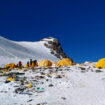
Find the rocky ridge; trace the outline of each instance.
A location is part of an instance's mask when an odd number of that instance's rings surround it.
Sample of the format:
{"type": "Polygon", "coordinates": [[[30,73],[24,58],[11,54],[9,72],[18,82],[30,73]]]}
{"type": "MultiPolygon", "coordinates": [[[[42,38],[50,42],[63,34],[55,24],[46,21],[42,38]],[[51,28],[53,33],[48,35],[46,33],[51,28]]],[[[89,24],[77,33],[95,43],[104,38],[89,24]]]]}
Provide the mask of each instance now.
{"type": "Polygon", "coordinates": [[[48,42],[44,44],[46,47],[50,49],[51,53],[52,54],[58,58],[60,59],[64,58],[68,58],[68,57],[64,52],[59,41],[57,39],[51,37],[45,38],[39,41],[46,41],[48,42]]]}

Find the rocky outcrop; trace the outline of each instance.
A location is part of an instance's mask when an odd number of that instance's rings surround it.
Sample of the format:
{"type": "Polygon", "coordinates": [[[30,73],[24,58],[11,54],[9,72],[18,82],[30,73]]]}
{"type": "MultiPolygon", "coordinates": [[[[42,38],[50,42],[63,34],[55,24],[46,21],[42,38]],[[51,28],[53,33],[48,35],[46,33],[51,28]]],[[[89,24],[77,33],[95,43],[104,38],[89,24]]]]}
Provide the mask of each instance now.
{"type": "Polygon", "coordinates": [[[65,58],[69,58],[63,51],[62,47],[61,46],[61,45],[57,39],[51,37],[45,38],[40,41],[44,41],[48,42],[44,44],[46,47],[50,49],[51,53],[52,54],[56,56],[56,57],[60,59],[65,58]]]}

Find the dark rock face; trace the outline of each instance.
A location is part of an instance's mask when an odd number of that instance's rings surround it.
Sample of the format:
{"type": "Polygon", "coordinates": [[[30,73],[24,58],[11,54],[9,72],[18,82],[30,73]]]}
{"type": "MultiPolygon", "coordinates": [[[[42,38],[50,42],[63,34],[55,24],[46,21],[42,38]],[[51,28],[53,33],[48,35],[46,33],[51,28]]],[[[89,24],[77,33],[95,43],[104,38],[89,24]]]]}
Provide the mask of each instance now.
{"type": "Polygon", "coordinates": [[[63,48],[62,50],[61,45],[58,40],[50,37],[46,38],[39,41],[44,41],[48,42],[44,44],[46,47],[50,49],[51,53],[52,54],[56,56],[56,57],[60,59],[65,58],[70,58],[63,52],[63,48]]]}

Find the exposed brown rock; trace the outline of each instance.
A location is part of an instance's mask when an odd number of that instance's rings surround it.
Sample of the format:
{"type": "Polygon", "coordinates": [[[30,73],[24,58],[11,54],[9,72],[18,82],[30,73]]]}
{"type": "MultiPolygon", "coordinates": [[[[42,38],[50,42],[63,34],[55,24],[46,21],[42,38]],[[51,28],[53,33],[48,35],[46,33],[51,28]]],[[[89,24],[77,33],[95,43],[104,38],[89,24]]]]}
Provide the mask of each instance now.
{"type": "Polygon", "coordinates": [[[70,58],[63,52],[63,48],[62,50],[61,45],[58,40],[50,37],[43,39],[40,40],[42,41],[46,41],[48,43],[43,44],[48,48],[49,48],[51,52],[51,54],[53,54],[58,58],[60,59],[65,58],[70,58]],[[49,39],[49,40],[48,41],[48,39],[49,39]],[[51,40],[50,41],[50,39],[51,39],[51,40]]]}

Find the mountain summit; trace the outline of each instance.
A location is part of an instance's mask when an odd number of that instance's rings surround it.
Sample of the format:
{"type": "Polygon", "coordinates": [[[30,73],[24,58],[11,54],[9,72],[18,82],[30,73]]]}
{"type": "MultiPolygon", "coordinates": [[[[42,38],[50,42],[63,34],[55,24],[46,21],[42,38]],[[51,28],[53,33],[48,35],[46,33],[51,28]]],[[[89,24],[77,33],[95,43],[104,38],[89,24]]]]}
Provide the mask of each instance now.
{"type": "Polygon", "coordinates": [[[48,42],[44,44],[46,47],[50,49],[51,53],[52,54],[56,56],[56,57],[60,59],[63,58],[67,58],[68,56],[64,53],[62,48],[61,45],[57,39],[51,37],[45,38],[40,41],[46,41],[48,42]]]}

